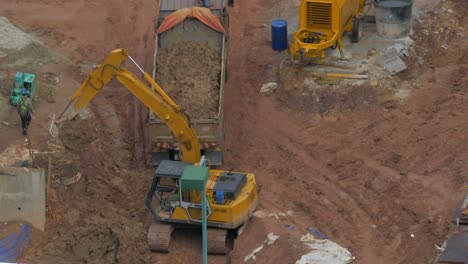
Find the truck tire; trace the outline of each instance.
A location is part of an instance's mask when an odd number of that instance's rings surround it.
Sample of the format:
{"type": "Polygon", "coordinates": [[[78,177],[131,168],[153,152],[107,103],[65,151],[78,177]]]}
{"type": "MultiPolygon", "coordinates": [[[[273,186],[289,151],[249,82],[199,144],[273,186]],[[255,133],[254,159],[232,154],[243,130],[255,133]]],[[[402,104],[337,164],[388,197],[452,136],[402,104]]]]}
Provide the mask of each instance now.
{"type": "Polygon", "coordinates": [[[228,6],[233,7],[234,5],[234,0],[228,0],[228,6]]]}
{"type": "Polygon", "coordinates": [[[354,18],[353,21],[352,33],[351,40],[353,43],[357,43],[361,40],[363,32],[362,26],[361,19],[354,18]]]}

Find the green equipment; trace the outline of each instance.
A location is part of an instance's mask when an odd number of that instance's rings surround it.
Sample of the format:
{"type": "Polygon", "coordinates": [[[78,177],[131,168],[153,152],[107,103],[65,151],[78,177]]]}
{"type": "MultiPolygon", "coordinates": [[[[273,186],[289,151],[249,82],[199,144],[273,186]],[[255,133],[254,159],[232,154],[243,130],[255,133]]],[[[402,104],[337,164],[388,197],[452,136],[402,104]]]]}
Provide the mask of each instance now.
{"type": "Polygon", "coordinates": [[[35,78],[36,78],[35,74],[19,72],[15,73],[14,85],[12,89],[11,88],[10,102],[13,106],[17,106],[20,98],[22,97],[21,93],[23,87],[27,90],[27,94],[29,94],[30,98],[33,98],[36,89],[35,82],[35,78]]]}

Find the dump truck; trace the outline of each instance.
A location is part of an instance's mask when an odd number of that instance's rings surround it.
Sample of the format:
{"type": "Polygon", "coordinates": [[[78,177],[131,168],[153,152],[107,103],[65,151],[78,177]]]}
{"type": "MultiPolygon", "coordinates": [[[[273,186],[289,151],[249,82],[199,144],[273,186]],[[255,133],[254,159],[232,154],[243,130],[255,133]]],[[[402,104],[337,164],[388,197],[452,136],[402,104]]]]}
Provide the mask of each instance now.
{"type": "MultiPolygon", "coordinates": [[[[164,87],[170,87],[167,93],[182,106],[196,132],[201,148],[201,154],[205,156],[211,165],[221,165],[223,161],[224,128],[223,107],[223,96],[225,81],[227,77],[228,36],[229,28],[225,0],[212,0],[206,9],[216,16],[224,30],[216,30],[199,16],[190,8],[198,8],[200,1],[193,0],[181,1],[161,0],[159,14],[156,24],[157,32],[155,38],[154,59],[152,77],[164,87]],[[176,12],[182,12],[184,17],[179,20],[177,25],[172,25],[169,29],[161,30],[165,19],[176,12]]],[[[181,160],[180,153],[180,147],[166,124],[154,114],[150,113],[149,135],[152,146],[152,165],[157,165],[163,160],[181,160]]]]}

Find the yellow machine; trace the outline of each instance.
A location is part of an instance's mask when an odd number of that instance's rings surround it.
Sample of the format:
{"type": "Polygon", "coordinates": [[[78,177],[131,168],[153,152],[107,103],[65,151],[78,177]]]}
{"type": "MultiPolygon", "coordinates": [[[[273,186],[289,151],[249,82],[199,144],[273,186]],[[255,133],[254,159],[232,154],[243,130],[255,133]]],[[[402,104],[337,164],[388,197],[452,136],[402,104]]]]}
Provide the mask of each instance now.
{"type": "Polygon", "coordinates": [[[289,50],[292,57],[299,58],[318,58],[323,59],[325,56],[325,49],[330,48],[334,49],[338,46],[342,58],[344,58],[343,47],[341,38],[344,32],[352,32],[351,40],[355,43],[359,42],[362,35],[362,27],[360,19],[360,15],[362,15],[364,10],[365,0],[302,0],[299,12],[299,28],[294,34],[294,43],[291,44],[289,50]]]}
{"type": "Polygon", "coordinates": [[[206,183],[207,216],[208,234],[208,253],[225,254],[231,249],[236,230],[250,218],[257,206],[258,201],[255,177],[253,173],[235,172],[209,169],[204,158],[200,154],[200,147],[194,130],[191,126],[189,119],[180,106],[176,104],[140,66],[128,55],[128,51],[124,49],[116,49],[110,53],[101,65],[93,71],[72,97],[70,103],[65,110],[69,118],[81,109],[114,77],[131,92],[156,115],[167,124],[180,144],[182,151],[182,161],[162,161],[156,170],[152,185],[148,194],[146,205],[154,217],[154,221],[148,230],[148,241],[151,250],[164,252],[168,251],[172,231],[177,226],[194,226],[201,225],[203,184],[206,183]],[[143,74],[144,79],[151,85],[153,89],[121,65],[128,57],[143,74]],[[159,201],[156,206],[152,206],[153,200],[159,201]],[[71,106],[73,111],[68,111],[71,106]]]}

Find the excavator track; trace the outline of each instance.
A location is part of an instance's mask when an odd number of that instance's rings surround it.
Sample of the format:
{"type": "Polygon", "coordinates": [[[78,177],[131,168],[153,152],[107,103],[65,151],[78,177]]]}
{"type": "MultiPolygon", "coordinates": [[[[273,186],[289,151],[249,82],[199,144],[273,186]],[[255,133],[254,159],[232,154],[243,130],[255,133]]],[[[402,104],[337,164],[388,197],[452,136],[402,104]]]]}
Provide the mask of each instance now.
{"type": "Polygon", "coordinates": [[[218,254],[223,255],[228,253],[232,250],[234,241],[234,238],[229,234],[229,230],[223,229],[212,228],[208,228],[207,237],[207,249],[209,254],[218,254]]]}
{"type": "Polygon", "coordinates": [[[149,247],[151,251],[160,252],[169,252],[169,246],[171,239],[171,235],[174,229],[174,227],[172,224],[159,222],[154,222],[150,225],[147,236],[147,240],[149,247]]]}

